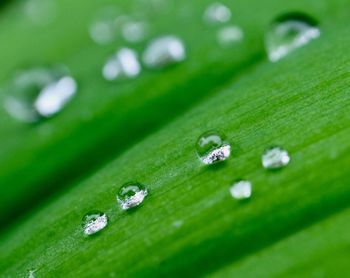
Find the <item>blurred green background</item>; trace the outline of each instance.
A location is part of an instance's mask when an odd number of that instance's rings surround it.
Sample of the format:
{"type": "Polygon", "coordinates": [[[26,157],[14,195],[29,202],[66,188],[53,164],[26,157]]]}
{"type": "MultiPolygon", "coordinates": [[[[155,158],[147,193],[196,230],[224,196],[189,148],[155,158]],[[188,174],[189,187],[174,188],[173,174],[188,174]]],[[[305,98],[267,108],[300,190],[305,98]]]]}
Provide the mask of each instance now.
{"type": "Polygon", "coordinates": [[[233,13],[228,21],[211,24],[202,19],[209,6],[216,2],[205,0],[134,0],[130,1],[56,0],[4,1],[0,7],[0,194],[0,273],[5,277],[27,276],[32,269],[38,277],[156,277],[160,276],[277,277],[342,277],[348,267],[345,259],[349,238],[344,232],[349,215],[346,209],[350,200],[349,179],[349,86],[350,38],[348,0],[242,1],[220,1],[233,13]],[[48,67],[65,64],[77,83],[77,93],[55,117],[28,124],[17,120],[8,113],[3,105],[13,92],[9,85],[19,71],[36,67],[48,67]],[[132,79],[108,81],[103,78],[102,69],[107,59],[122,47],[130,47],[140,58],[151,40],[164,35],[175,35],[184,42],[187,59],[168,68],[153,70],[143,64],[140,74],[132,79]],[[275,63],[269,61],[264,40],[275,19],[293,12],[303,13],[318,22],[321,36],[275,63]],[[101,11],[115,11],[117,18],[144,22],[148,26],[144,38],[138,42],[130,42],[122,31],[122,25],[115,27],[115,38],[109,43],[97,44],[88,33],[101,11]],[[195,142],[200,134],[213,128],[224,132],[232,146],[232,158],[222,165],[206,168],[201,165],[195,154],[195,142]],[[121,212],[116,206],[115,195],[121,185],[130,180],[139,180],[150,187],[150,197],[141,208],[129,214],[121,212]],[[273,144],[280,144],[287,148],[292,158],[291,165],[278,172],[267,172],[260,166],[260,157],[263,150],[273,144]],[[101,209],[111,217],[108,229],[92,239],[82,237],[80,222],[84,214],[91,209],[101,209]],[[228,188],[236,178],[248,178],[254,183],[253,199],[244,204],[236,202],[229,196],[228,188]],[[243,38],[223,46],[218,36],[223,28],[235,26],[242,30],[243,38]],[[318,259],[327,263],[317,264],[318,259]]]}

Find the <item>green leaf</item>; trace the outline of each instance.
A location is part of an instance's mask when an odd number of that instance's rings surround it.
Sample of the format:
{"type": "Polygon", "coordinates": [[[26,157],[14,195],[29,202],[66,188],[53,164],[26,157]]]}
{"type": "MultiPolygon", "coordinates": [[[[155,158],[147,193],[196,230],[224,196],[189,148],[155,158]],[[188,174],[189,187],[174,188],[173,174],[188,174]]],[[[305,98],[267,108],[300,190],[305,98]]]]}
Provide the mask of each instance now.
{"type": "MultiPolygon", "coordinates": [[[[40,184],[40,168],[47,179],[55,179],[54,171],[61,171],[59,166],[77,165],[74,161],[81,152],[94,149],[87,157],[94,157],[103,164],[108,155],[92,156],[99,150],[105,149],[106,145],[96,144],[103,138],[114,138],[113,126],[127,127],[130,122],[132,132],[125,135],[124,141],[117,141],[116,150],[112,150],[114,159],[95,171],[86,171],[86,178],[73,184],[67,191],[54,197],[2,235],[0,242],[0,268],[5,276],[25,275],[29,269],[36,269],[38,276],[90,277],[111,275],[133,277],[195,276],[212,273],[220,275],[221,271],[236,274],[235,261],[247,256],[258,265],[262,272],[268,267],[263,260],[294,245],[288,240],[281,242],[281,251],[270,250],[268,246],[304,228],[306,237],[312,236],[308,226],[347,207],[350,199],[349,178],[349,98],[347,91],[350,83],[349,52],[350,38],[346,13],[347,1],[294,1],[281,4],[270,1],[243,2],[231,7],[237,10],[237,21],[246,31],[246,50],[243,45],[234,50],[222,51],[211,59],[209,54],[220,50],[213,42],[188,27],[183,34],[192,50],[186,63],[163,73],[146,73],[138,80],[120,87],[121,95],[113,95],[114,88],[95,77],[97,65],[89,74],[85,61],[97,64],[105,55],[84,51],[73,57],[70,65],[82,80],[95,82],[85,88],[86,100],[82,97],[62,114],[46,124],[53,126],[62,137],[50,136],[46,143],[34,144],[41,126],[26,128],[27,133],[9,146],[8,154],[22,154],[19,145],[27,138],[25,146],[28,155],[36,149],[42,152],[42,158],[51,153],[55,158],[50,166],[45,159],[39,167],[36,160],[23,173],[33,173],[33,184],[40,184]],[[261,57],[262,45],[258,43],[271,20],[279,14],[292,10],[303,10],[321,21],[321,37],[277,63],[271,63],[264,59],[257,61],[256,56],[261,57]],[[232,158],[225,163],[212,167],[204,167],[197,159],[194,147],[196,140],[201,133],[214,128],[225,133],[233,147],[232,158]],[[120,186],[130,180],[137,180],[149,187],[150,193],[141,207],[130,213],[121,212],[117,206],[115,196],[120,186]],[[265,148],[276,144],[286,147],[292,158],[290,165],[281,171],[269,172],[261,167],[260,156],[265,148]],[[94,237],[85,238],[82,233],[80,220],[85,213],[96,208],[110,216],[109,226],[94,237]],[[252,199],[242,204],[231,198],[227,188],[238,178],[244,178],[252,181],[254,187],[252,199]],[[93,110],[91,122],[83,124],[78,107],[93,110]],[[136,133],[145,119],[154,119],[152,132],[136,133]],[[114,118],[110,113],[118,108],[118,100],[125,100],[125,112],[114,118]],[[255,65],[239,72],[240,63],[246,61],[256,61],[255,65]],[[106,99],[97,104],[96,92],[106,91],[106,99]],[[263,259],[253,254],[266,247],[263,259]],[[182,108],[168,104],[181,103],[191,98],[182,108]],[[208,97],[195,105],[201,97],[201,88],[208,97]],[[91,130],[98,130],[102,135],[93,134],[91,130]],[[165,119],[155,120],[165,114],[165,119]],[[142,89],[144,95],[136,94],[142,89]],[[149,110],[157,107],[160,111],[149,110]]],[[[13,132],[4,137],[9,143],[15,138],[20,126],[9,122],[2,129],[13,132]]],[[[13,193],[28,194],[28,189],[20,181],[14,186],[13,193]]],[[[310,265],[323,255],[316,249],[310,256],[310,265]]],[[[14,159],[8,172],[18,173],[18,161],[14,159]]],[[[303,256],[295,256],[290,263],[297,266],[303,256]]],[[[296,234],[296,241],[303,247],[303,237],[296,234]]],[[[337,234],[335,229],[325,229],[326,235],[337,234]]],[[[287,269],[283,274],[292,276],[296,269],[287,269]]],[[[180,27],[169,18],[169,28],[180,27]]],[[[331,250],[324,240],[320,250],[331,250]]],[[[189,7],[204,6],[190,2],[189,7]]],[[[191,17],[188,22],[200,24],[191,17]]],[[[12,205],[20,199],[13,198],[12,205]]],[[[9,176],[8,181],[18,180],[9,176]]]]}
{"type": "Polygon", "coordinates": [[[349,270],[348,261],[348,247],[350,243],[350,239],[348,233],[350,212],[348,208],[346,210],[322,221],[271,246],[247,257],[223,269],[212,275],[212,277],[311,277],[316,277],[320,276],[327,277],[343,277],[345,273],[349,270]]]}

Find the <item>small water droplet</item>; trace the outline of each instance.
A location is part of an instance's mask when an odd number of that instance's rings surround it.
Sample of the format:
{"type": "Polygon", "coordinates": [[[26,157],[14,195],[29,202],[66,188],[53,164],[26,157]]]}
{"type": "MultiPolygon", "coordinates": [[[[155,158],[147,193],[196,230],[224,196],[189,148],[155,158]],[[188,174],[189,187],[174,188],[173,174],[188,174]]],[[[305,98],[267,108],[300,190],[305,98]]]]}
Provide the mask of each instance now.
{"type": "Polygon", "coordinates": [[[99,11],[98,11],[95,17],[89,27],[89,32],[91,39],[95,42],[99,44],[106,44],[110,43],[114,41],[118,38],[120,25],[120,14],[115,7],[106,7],[99,11]]]}
{"type": "Polygon", "coordinates": [[[146,22],[142,21],[137,21],[127,20],[122,26],[121,32],[124,38],[127,42],[133,43],[137,43],[142,41],[146,38],[148,31],[148,25],[146,22]]]}
{"type": "Polygon", "coordinates": [[[148,190],[141,184],[137,182],[131,182],[124,184],[120,189],[117,195],[117,201],[123,210],[127,210],[135,207],[140,205],[144,200],[148,193],[148,190]]]}
{"type": "Polygon", "coordinates": [[[60,112],[68,103],[76,93],[77,89],[77,83],[68,73],[66,69],[62,67],[56,67],[54,68],[35,68],[21,72],[15,76],[5,90],[7,91],[7,96],[5,100],[5,109],[15,118],[21,121],[28,122],[35,122],[43,118],[48,118],[60,112]]]}
{"type": "Polygon", "coordinates": [[[231,18],[231,12],[229,8],[223,4],[218,2],[213,2],[215,3],[210,4],[206,9],[203,16],[205,22],[211,24],[218,24],[228,22],[231,18]]]}
{"type": "Polygon", "coordinates": [[[117,51],[115,55],[109,58],[105,64],[102,71],[103,77],[107,80],[111,81],[112,80],[117,80],[133,78],[139,74],[141,70],[140,64],[138,60],[136,52],[128,48],[123,48],[117,51]]]}
{"type": "Polygon", "coordinates": [[[233,45],[238,42],[242,41],[244,34],[241,28],[237,26],[235,26],[231,25],[233,26],[228,26],[222,27],[219,31],[218,29],[217,37],[219,44],[224,47],[229,47],[233,45]]]}
{"type": "Polygon", "coordinates": [[[167,66],[175,64],[184,60],[186,56],[186,53],[184,45],[181,39],[177,38],[179,37],[168,35],[170,36],[165,36],[154,39],[150,43],[144,51],[142,59],[144,64],[148,67],[152,69],[158,69],[167,67],[167,66]]]}
{"type": "Polygon", "coordinates": [[[264,168],[269,169],[278,169],[283,167],[287,165],[290,161],[290,157],[287,151],[283,149],[280,147],[271,147],[264,152],[262,156],[262,164],[264,168]]]}
{"type": "Polygon", "coordinates": [[[250,181],[242,180],[240,180],[236,182],[229,188],[232,197],[238,200],[241,200],[250,198],[252,193],[252,185],[250,181]]]}
{"type": "Polygon", "coordinates": [[[102,212],[98,211],[93,211],[88,213],[83,217],[82,221],[82,225],[84,234],[88,236],[94,234],[98,232],[106,227],[108,223],[108,219],[107,215],[102,212]]]}
{"type": "Polygon", "coordinates": [[[217,131],[208,131],[200,136],[197,142],[196,148],[198,156],[203,163],[207,165],[226,160],[230,155],[231,151],[231,147],[228,143],[224,141],[224,136],[219,134],[217,131]]]}
{"type": "Polygon", "coordinates": [[[273,62],[277,61],[284,57],[294,50],[306,44],[320,36],[320,30],[317,26],[316,22],[308,16],[301,14],[296,13],[294,14],[288,14],[283,16],[279,18],[271,24],[270,28],[266,34],[265,39],[265,43],[269,59],[273,62]]]}

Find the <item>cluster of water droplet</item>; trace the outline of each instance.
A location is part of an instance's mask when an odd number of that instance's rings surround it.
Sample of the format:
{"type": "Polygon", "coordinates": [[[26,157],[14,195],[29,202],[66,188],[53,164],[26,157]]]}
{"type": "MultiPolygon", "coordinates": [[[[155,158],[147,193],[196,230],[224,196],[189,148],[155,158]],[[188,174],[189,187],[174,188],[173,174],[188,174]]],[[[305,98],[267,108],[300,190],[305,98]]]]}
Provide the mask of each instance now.
{"type": "MultiPolygon", "coordinates": [[[[137,182],[128,182],[121,187],[118,192],[116,196],[116,200],[118,204],[122,210],[129,210],[138,206],[143,202],[145,198],[148,194],[148,189],[143,185],[137,182]]],[[[88,213],[83,217],[82,221],[83,233],[88,236],[92,235],[102,230],[107,226],[108,222],[108,218],[106,214],[102,212],[98,211],[95,211],[88,213]]]]}
{"type": "MultiPolygon", "coordinates": [[[[77,83],[66,69],[55,67],[36,67],[16,74],[10,83],[4,90],[8,91],[7,97],[5,101],[5,108],[14,118],[26,122],[37,122],[41,119],[51,117],[63,109],[77,92],[77,83]]],[[[143,66],[149,69],[163,69],[186,59],[186,49],[183,40],[174,35],[163,35],[152,39],[144,46],[144,50],[140,53],[128,46],[120,47],[114,54],[107,58],[102,68],[102,76],[109,81],[115,81],[135,78],[140,74],[143,66]]],[[[305,14],[291,13],[282,16],[273,21],[265,36],[265,44],[269,59],[274,63],[296,49],[304,45],[320,36],[320,30],[314,20],[305,14]]],[[[121,38],[128,44],[142,43],[148,39],[151,27],[148,21],[139,16],[131,16],[123,14],[116,8],[112,6],[98,11],[89,28],[89,33],[93,41],[102,45],[113,43],[121,38]]],[[[230,8],[219,2],[215,2],[207,6],[203,14],[203,21],[209,26],[216,29],[217,40],[222,47],[232,46],[243,39],[244,34],[241,28],[231,23],[232,14],[230,8]]],[[[46,6],[43,0],[29,0],[24,7],[27,16],[45,21],[52,18],[56,9],[50,0],[46,6]]],[[[219,150],[208,155],[206,160],[220,160],[229,155],[230,150],[226,145],[219,150]]]]}
{"type": "MultiPolygon", "coordinates": [[[[5,102],[5,108],[13,117],[25,122],[36,122],[43,118],[49,118],[61,111],[77,92],[77,83],[66,68],[58,66],[54,67],[36,67],[17,73],[5,89],[8,93],[5,102]]],[[[102,68],[102,76],[109,81],[130,79],[139,76],[143,66],[149,69],[162,69],[178,63],[184,61],[186,57],[186,49],[183,40],[174,35],[163,35],[149,40],[141,54],[128,46],[120,47],[114,54],[107,58],[102,68]]],[[[289,14],[275,20],[266,34],[265,43],[269,59],[273,62],[277,61],[296,49],[306,44],[320,35],[320,31],[315,22],[305,15],[297,14],[289,14]]],[[[130,45],[147,41],[150,28],[149,23],[141,18],[133,18],[119,13],[116,9],[108,7],[98,13],[89,28],[89,33],[93,41],[102,45],[113,43],[121,37],[130,45]]],[[[217,40],[222,47],[232,46],[243,39],[244,34],[241,28],[231,23],[232,11],[224,4],[216,2],[209,5],[204,12],[203,17],[204,22],[217,30],[217,40]]],[[[210,165],[227,160],[231,154],[231,146],[223,134],[216,131],[208,131],[201,135],[197,141],[196,148],[198,156],[203,164],[210,165]]],[[[116,196],[116,200],[122,210],[129,210],[142,204],[148,193],[147,187],[137,182],[123,184],[116,196]]],[[[266,169],[279,169],[287,165],[290,161],[290,157],[287,151],[277,146],[268,149],[263,153],[261,158],[262,166],[266,169]]],[[[88,236],[92,235],[104,229],[108,224],[108,216],[100,211],[92,211],[84,216],[82,222],[83,233],[88,236]]],[[[242,200],[250,198],[252,194],[252,183],[247,180],[238,180],[228,189],[233,199],[242,200]]],[[[38,18],[36,6],[41,0],[31,0],[26,7],[26,11],[29,17],[38,18]]],[[[176,222],[175,226],[183,225],[176,222]]],[[[42,20],[48,20],[41,16],[42,20]]],[[[30,272],[34,275],[34,271],[30,272]]]]}
{"type": "MultiPolygon", "coordinates": [[[[203,133],[198,139],[196,145],[196,152],[201,162],[206,165],[209,165],[221,162],[226,160],[230,157],[231,151],[231,146],[223,134],[213,130],[203,133]]],[[[148,189],[140,183],[136,182],[127,182],[119,190],[116,196],[116,200],[122,210],[129,210],[138,206],[142,203],[148,194],[148,189]]],[[[261,158],[263,167],[266,169],[278,169],[287,165],[290,161],[290,157],[287,151],[280,147],[273,147],[268,149],[263,153],[261,158]]],[[[108,216],[104,213],[99,211],[95,211],[85,215],[82,224],[84,234],[89,236],[98,232],[106,227],[108,223],[108,216]]],[[[240,200],[249,199],[252,194],[252,183],[247,180],[238,180],[229,188],[229,192],[234,199],[240,200]]]]}
{"type": "MultiPolygon", "coordinates": [[[[196,151],[199,158],[202,163],[206,165],[210,165],[227,160],[230,156],[231,152],[231,148],[230,144],[226,141],[225,136],[221,133],[213,130],[203,133],[198,139],[196,145],[196,151]]],[[[279,169],[287,165],[290,161],[290,157],[287,151],[279,146],[269,148],[262,154],[261,158],[262,166],[266,169],[279,169]]],[[[252,185],[250,181],[244,180],[239,180],[232,185],[229,190],[232,197],[238,200],[247,199],[251,197],[252,191],[252,185]]]]}
{"type": "MultiPolygon", "coordinates": [[[[148,69],[161,69],[182,61],[186,58],[184,43],[177,36],[167,36],[159,37],[151,41],[142,54],[142,62],[148,69]]],[[[138,55],[135,51],[129,48],[123,48],[115,52],[117,53],[108,59],[103,67],[103,75],[106,80],[122,80],[136,77],[141,71],[141,64],[139,60],[138,55]]]]}
{"type": "Polygon", "coordinates": [[[244,36],[243,30],[238,26],[230,23],[232,15],[231,10],[227,6],[223,4],[218,2],[214,2],[208,6],[204,12],[203,17],[204,22],[208,25],[212,27],[217,29],[216,34],[218,43],[223,47],[230,47],[234,45],[242,40],[244,36]]]}

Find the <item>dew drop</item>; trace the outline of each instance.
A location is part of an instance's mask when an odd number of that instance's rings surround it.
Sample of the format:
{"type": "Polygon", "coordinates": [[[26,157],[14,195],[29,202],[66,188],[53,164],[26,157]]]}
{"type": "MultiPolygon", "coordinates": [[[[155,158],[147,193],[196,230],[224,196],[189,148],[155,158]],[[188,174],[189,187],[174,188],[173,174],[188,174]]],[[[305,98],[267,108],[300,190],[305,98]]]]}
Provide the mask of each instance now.
{"type": "Polygon", "coordinates": [[[283,167],[287,165],[290,161],[290,157],[287,151],[283,149],[280,147],[271,147],[264,152],[261,159],[262,159],[262,164],[265,169],[278,169],[283,167]]]}
{"type": "Polygon", "coordinates": [[[111,57],[107,61],[103,67],[102,73],[104,78],[109,81],[127,79],[136,77],[140,73],[141,69],[140,64],[138,60],[136,52],[128,48],[123,48],[118,51],[111,57]]]}
{"type": "Polygon", "coordinates": [[[272,23],[265,37],[265,44],[269,58],[272,62],[276,62],[287,55],[291,52],[300,47],[307,44],[320,36],[320,30],[317,26],[316,22],[308,16],[301,14],[295,13],[293,14],[288,14],[279,18],[272,23]]]}
{"type": "Polygon", "coordinates": [[[142,41],[146,38],[148,31],[149,28],[147,23],[143,21],[139,21],[127,20],[122,26],[121,32],[123,37],[127,42],[132,43],[137,43],[142,41]]]}
{"type": "Polygon", "coordinates": [[[130,182],[125,184],[124,184],[120,189],[117,195],[117,201],[122,209],[126,210],[139,206],[144,200],[148,193],[148,190],[141,184],[137,182],[130,182]]]}
{"type": "Polygon", "coordinates": [[[5,108],[11,116],[19,120],[25,122],[36,122],[41,119],[51,117],[61,111],[69,102],[76,93],[77,89],[77,84],[74,78],[69,75],[67,70],[63,67],[56,67],[54,68],[34,68],[18,73],[10,82],[6,89],[7,96],[5,100],[5,108]]]}
{"type": "Polygon", "coordinates": [[[241,28],[237,26],[231,25],[233,26],[226,26],[219,29],[217,35],[217,39],[220,45],[224,47],[229,47],[237,43],[238,42],[242,41],[244,34],[241,28]]]}
{"type": "Polygon", "coordinates": [[[98,211],[93,211],[88,213],[83,217],[82,221],[82,225],[84,234],[88,236],[94,234],[98,232],[106,227],[108,223],[108,219],[107,215],[102,212],[98,211]]]}
{"type": "Polygon", "coordinates": [[[252,193],[252,185],[250,181],[243,180],[239,180],[232,185],[229,190],[231,195],[234,199],[241,200],[250,198],[252,193]]]}
{"type": "Polygon", "coordinates": [[[155,69],[160,69],[180,62],[184,60],[186,56],[185,48],[182,40],[175,36],[167,35],[169,36],[163,36],[152,40],[145,50],[142,58],[143,62],[148,68],[155,69]]]}
{"type": "Polygon", "coordinates": [[[92,40],[98,44],[108,44],[114,41],[118,38],[120,25],[119,18],[120,20],[120,14],[115,7],[107,7],[97,12],[95,17],[89,27],[89,33],[92,40]]]}
{"type": "Polygon", "coordinates": [[[203,16],[204,21],[209,24],[218,24],[228,22],[231,18],[231,12],[229,8],[223,4],[218,2],[213,2],[215,3],[210,4],[206,9],[203,16]]]}
{"type": "Polygon", "coordinates": [[[203,163],[207,165],[226,160],[230,155],[231,151],[231,147],[228,143],[224,141],[224,136],[215,131],[208,131],[200,136],[197,142],[196,148],[198,156],[203,163]]]}

